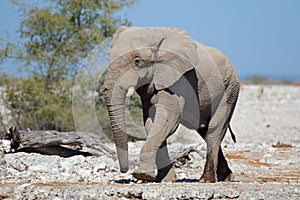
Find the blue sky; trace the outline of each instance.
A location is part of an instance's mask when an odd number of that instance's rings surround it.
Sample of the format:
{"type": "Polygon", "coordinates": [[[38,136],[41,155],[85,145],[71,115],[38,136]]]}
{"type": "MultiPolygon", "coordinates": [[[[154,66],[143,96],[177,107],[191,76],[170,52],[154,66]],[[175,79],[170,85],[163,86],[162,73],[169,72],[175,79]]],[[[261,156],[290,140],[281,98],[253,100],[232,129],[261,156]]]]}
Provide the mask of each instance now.
{"type": "MultiPolygon", "coordinates": [[[[182,28],[189,32],[194,39],[204,44],[216,47],[228,56],[235,67],[240,77],[244,77],[249,75],[258,74],[279,78],[285,78],[300,79],[300,1],[296,0],[206,0],[139,0],[137,4],[132,8],[128,9],[124,12],[125,16],[131,21],[133,26],[154,27],[160,27],[169,26],[182,28]]],[[[0,3],[0,37],[4,37],[3,30],[8,31],[12,38],[16,34],[12,31],[17,29],[19,21],[17,9],[10,5],[9,0],[2,0],[0,3]]],[[[5,70],[12,72],[14,70],[4,65],[5,70]]]]}

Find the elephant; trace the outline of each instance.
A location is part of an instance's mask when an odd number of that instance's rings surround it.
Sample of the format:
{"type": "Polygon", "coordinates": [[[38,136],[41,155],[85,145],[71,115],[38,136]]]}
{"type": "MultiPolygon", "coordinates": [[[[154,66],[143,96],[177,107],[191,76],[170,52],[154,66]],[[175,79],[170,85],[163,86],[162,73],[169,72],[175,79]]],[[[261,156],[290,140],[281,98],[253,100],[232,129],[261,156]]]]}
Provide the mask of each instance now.
{"type": "Polygon", "coordinates": [[[102,90],[107,107],[118,157],[121,172],[125,173],[129,170],[128,161],[128,136],[125,129],[125,100],[130,97],[136,92],[140,97],[142,105],[143,119],[147,137],[141,149],[139,168],[132,173],[134,178],[146,181],[176,181],[176,175],[171,162],[167,147],[167,138],[175,132],[180,123],[189,129],[196,130],[207,144],[206,160],[203,173],[199,180],[201,182],[231,181],[233,176],[221,148],[221,143],[228,128],[232,133],[229,124],[233,114],[239,93],[239,80],[236,72],[228,58],[215,48],[207,46],[193,40],[185,30],[170,27],[160,28],[121,27],[117,29],[112,39],[112,43],[109,55],[109,64],[102,90]]]}

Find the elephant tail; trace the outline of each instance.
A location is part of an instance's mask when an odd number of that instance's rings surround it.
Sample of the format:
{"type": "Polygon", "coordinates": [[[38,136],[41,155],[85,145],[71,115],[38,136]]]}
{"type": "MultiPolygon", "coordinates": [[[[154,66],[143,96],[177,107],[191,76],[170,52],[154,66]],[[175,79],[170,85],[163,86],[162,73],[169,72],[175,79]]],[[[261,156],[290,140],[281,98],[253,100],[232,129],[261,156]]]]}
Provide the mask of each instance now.
{"type": "Polygon", "coordinates": [[[231,134],[232,139],[234,142],[235,144],[236,142],[236,137],[231,128],[230,124],[229,123],[228,127],[231,134]]]}

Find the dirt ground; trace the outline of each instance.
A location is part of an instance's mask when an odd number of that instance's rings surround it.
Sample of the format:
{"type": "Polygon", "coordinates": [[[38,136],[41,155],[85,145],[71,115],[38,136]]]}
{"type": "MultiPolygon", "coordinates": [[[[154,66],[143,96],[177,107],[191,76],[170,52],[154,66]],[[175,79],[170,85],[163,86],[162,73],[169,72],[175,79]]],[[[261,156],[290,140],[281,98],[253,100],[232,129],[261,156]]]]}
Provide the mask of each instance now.
{"type": "MultiPolygon", "coordinates": [[[[130,169],[128,173],[124,174],[119,173],[118,162],[104,158],[100,158],[77,156],[73,158],[60,158],[56,156],[46,156],[35,154],[15,153],[4,155],[5,163],[1,165],[6,169],[6,174],[1,175],[0,184],[0,199],[296,199],[300,199],[300,87],[290,86],[243,86],[231,124],[237,138],[237,143],[233,143],[229,133],[227,134],[222,144],[223,151],[235,176],[234,182],[204,183],[198,182],[204,167],[206,147],[201,138],[193,131],[180,127],[178,131],[169,141],[169,149],[171,156],[193,145],[198,151],[190,154],[187,163],[176,168],[177,179],[176,183],[143,183],[133,179],[131,173],[138,164],[138,155],[143,142],[130,143],[130,169]]],[[[114,149],[113,144],[107,144],[110,148],[114,149]]]]}

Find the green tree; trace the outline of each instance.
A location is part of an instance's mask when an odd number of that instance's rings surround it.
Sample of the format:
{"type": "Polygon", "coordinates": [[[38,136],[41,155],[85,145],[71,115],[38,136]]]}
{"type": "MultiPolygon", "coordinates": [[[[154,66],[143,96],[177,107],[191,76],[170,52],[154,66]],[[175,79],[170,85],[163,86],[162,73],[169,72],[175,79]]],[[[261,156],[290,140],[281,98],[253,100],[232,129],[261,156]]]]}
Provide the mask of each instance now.
{"type": "Polygon", "coordinates": [[[21,71],[26,72],[29,77],[20,79],[8,78],[5,83],[7,94],[5,101],[11,110],[16,123],[22,128],[45,129],[73,130],[71,106],[71,86],[75,74],[82,61],[92,49],[114,33],[118,26],[123,25],[131,25],[126,19],[122,18],[121,11],[133,5],[134,0],[124,0],[120,1],[112,0],[46,0],[40,5],[32,5],[15,0],[10,1],[19,8],[22,19],[18,32],[21,39],[16,43],[2,39],[0,49],[0,62],[11,59],[20,66],[21,71]]]}

